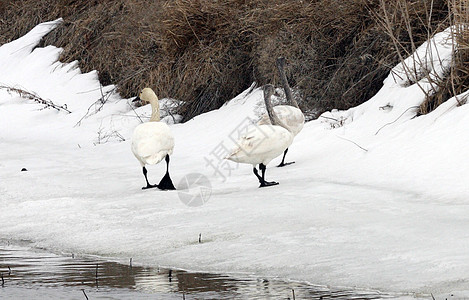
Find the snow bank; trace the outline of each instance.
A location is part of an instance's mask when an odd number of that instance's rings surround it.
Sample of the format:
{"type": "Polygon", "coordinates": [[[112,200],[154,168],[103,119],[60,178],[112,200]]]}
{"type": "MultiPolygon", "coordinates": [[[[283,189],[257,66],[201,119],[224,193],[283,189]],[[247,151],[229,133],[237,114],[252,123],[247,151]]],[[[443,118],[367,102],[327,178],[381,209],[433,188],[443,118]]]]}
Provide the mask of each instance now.
{"type": "MultiPolygon", "coordinates": [[[[0,47],[0,84],[25,88],[60,105],[66,104],[72,113],[42,109],[41,105],[0,89],[0,217],[3,221],[0,230],[0,239],[30,240],[36,246],[63,252],[95,254],[125,261],[130,257],[141,264],[169,266],[195,270],[231,273],[243,272],[260,276],[271,276],[333,286],[354,286],[394,292],[440,293],[469,290],[468,216],[469,146],[469,105],[458,106],[453,98],[428,115],[415,118],[415,107],[423,101],[423,90],[416,84],[403,84],[391,74],[378,94],[367,102],[347,111],[333,111],[307,124],[292,145],[287,157],[297,163],[285,168],[274,168],[279,159],[268,166],[267,179],[279,181],[279,186],[259,190],[250,166],[223,162],[218,158],[229,150],[240,131],[256,120],[257,109],[262,101],[262,91],[256,88],[246,91],[218,110],[201,115],[183,124],[171,125],[177,143],[170,168],[176,186],[188,174],[196,172],[207,175],[213,188],[211,197],[205,205],[196,208],[186,206],[179,200],[178,191],[141,190],[144,180],[138,163],[131,154],[129,138],[134,127],[140,123],[138,116],[149,111],[148,106],[131,110],[127,100],[120,99],[111,86],[101,88],[95,72],[82,74],[75,64],[63,64],[57,61],[61,50],[55,47],[35,48],[35,44],[60,21],[40,25],[22,38],[0,47]],[[203,243],[197,243],[201,232],[203,243]],[[24,166],[29,172],[19,172],[24,166]],[[103,94],[107,101],[102,105],[103,94]]],[[[434,62],[442,64],[434,69],[440,73],[449,61],[451,44],[446,31],[435,38],[441,59],[434,62]]],[[[163,176],[165,165],[149,167],[149,178],[154,183],[163,176]]]]}

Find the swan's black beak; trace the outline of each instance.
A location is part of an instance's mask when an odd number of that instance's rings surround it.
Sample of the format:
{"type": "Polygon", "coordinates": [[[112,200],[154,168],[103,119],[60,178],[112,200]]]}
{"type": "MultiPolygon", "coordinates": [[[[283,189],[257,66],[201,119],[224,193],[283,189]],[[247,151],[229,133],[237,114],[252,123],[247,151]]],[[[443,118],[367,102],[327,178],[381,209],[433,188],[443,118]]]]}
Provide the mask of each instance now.
{"type": "Polygon", "coordinates": [[[132,102],[136,102],[141,100],[139,96],[138,96],[133,100],[132,101],[132,102]]]}

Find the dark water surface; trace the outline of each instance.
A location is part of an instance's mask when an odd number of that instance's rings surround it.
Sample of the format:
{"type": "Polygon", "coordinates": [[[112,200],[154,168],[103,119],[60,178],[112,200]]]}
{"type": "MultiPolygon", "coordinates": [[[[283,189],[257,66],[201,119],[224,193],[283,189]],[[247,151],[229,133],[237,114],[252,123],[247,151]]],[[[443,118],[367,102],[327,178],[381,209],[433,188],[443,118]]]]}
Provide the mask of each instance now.
{"type": "Polygon", "coordinates": [[[0,245],[0,270],[3,281],[0,276],[0,299],[79,299],[83,300],[104,299],[293,299],[293,292],[296,299],[390,299],[399,298],[404,295],[387,295],[372,291],[367,291],[336,289],[309,285],[304,283],[287,282],[276,280],[252,278],[237,278],[215,274],[196,273],[174,270],[141,267],[129,264],[125,265],[94,257],[79,257],[73,256],[67,257],[23,246],[5,245],[0,245]]]}

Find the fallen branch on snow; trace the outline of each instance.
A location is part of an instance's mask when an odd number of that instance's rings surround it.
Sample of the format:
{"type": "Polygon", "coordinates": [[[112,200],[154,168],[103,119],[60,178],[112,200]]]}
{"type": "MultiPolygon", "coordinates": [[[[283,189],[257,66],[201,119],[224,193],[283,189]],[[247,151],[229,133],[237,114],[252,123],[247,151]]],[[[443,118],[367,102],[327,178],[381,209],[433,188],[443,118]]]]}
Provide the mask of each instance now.
{"type": "Polygon", "coordinates": [[[368,152],[368,149],[365,148],[361,146],[357,143],[353,141],[343,137],[336,135],[336,137],[337,137],[344,140],[352,143],[361,149],[366,152],[368,152]]]}
{"type": "Polygon", "coordinates": [[[67,105],[65,104],[61,106],[59,105],[54,104],[51,100],[47,100],[42,98],[38,95],[33,92],[29,92],[25,90],[4,85],[0,85],[0,89],[2,89],[6,90],[9,94],[14,93],[18,94],[20,97],[34,101],[45,106],[44,108],[53,108],[59,111],[64,111],[68,113],[71,113],[71,111],[67,109],[67,105]]]}

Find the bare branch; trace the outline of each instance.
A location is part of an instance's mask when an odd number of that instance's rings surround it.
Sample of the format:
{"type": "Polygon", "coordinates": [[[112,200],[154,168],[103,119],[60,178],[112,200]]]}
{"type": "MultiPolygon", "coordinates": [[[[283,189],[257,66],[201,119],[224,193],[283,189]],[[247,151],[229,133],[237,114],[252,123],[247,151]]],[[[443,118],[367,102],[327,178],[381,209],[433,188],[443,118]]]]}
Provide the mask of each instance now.
{"type": "Polygon", "coordinates": [[[22,98],[31,100],[40,104],[44,105],[44,108],[53,108],[59,111],[64,111],[68,113],[71,113],[71,111],[67,109],[67,105],[65,104],[61,106],[59,105],[54,104],[51,100],[41,98],[41,97],[33,92],[29,92],[23,89],[13,87],[4,85],[0,85],[0,89],[4,89],[5,90],[9,93],[14,93],[18,94],[22,98]]]}

